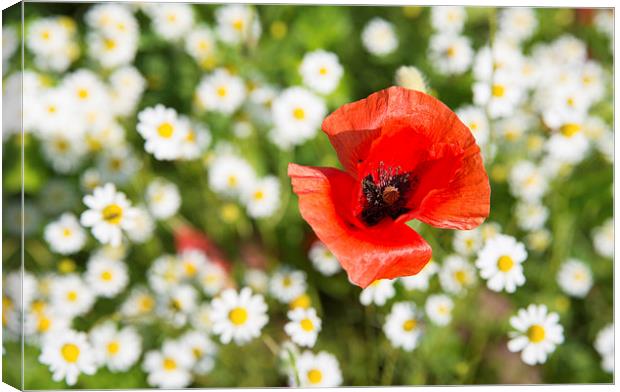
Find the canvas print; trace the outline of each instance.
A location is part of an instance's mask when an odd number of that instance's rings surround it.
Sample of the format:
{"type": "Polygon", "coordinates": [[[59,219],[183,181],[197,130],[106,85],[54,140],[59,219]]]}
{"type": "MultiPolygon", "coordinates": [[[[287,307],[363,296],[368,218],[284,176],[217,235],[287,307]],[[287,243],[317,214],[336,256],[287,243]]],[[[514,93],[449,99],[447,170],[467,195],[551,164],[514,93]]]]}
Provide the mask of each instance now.
{"type": "Polygon", "coordinates": [[[225,387],[326,387],[351,386],[612,383],[614,366],[613,299],[613,9],[519,7],[271,5],[127,2],[25,3],[12,7],[3,12],[2,38],[3,84],[3,229],[2,276],[3,382],[25,389],[87,389],[225,387]]]}

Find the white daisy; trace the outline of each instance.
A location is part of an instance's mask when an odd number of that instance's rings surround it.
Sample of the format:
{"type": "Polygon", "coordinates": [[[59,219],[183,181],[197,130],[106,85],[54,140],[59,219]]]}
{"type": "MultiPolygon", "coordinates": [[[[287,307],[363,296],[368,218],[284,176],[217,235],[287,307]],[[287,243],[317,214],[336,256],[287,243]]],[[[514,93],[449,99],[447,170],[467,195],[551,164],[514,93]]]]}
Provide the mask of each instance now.
{"type": "Polygon", "coordinates": [[[214,296],[221,292],[228,284],[228,273],[223,267],[213,261],[207,260],[202,268],[198,278],[203,291],[209,296],[214,296]]]}
{"type": "Polygon", "coordinates": [[[609,373],[613,373],[614,369],[614,328],[613,324],[609,324],[599,331],[594,342],[594,346],[596,350],[602,358],[601,367],[602,365],[603,370],[609,373]]]}
{"type": "Polygon", "coordinates": [[[235,196],[247,193],[249,188],[254,184],[255,178],[255,174],[253,169],[246,160],[238,156],[227,154],[222,154],[214,158],[209,167],[209,183],[210,187],[214,192],[229,196],[235,196]]]}
{"type": "Polygon", "coordinates": [[[85,314],[91,309],[94,303],[95,299],[94,293],[91,289],[79,276],[73,274],[71,275],[57,277],[52,280],[50,290],[50,297],[52,308],[59,313],[66,316],[71,317],[85,314]]]}
{"type": "Polygon", "coordinates": [[[391,23],[379,17],[375,17],[366,24],[361,35],[362,42],[367,51],[372,54],[378,56],[385,56],[390,54],[395,51],[398,45],[398,38],[391,23]]]}
{"type": "Polygon", "coordinates": [[[510,325],[517,330],[510,332],[509,336],[511,339],[508,343],[508,349],[512,352],[517,352],[521,351],[521,358],[523,362],[529,365],[533,365],[546,362],[547,356],[551,354],[555,349],[557,345],[561,344],[564,340],[563,328],[559,323],[559,317],[557,313],[548,313],[546,305],[537,305],[531,304],[525,309],[520,309],[515,316],[511,317],[510,325]]]}
{"type": "Polygon", "coordinates": [[[89,209],[83,212],[80,218],[81,224],[87,227],[91,227],[93,235],[103,244],[110,244],[113,246],[120,246],[122,238],[122,231],[127,231],[133,229],[133,220],[136,214],[135,210],[131,205],[124,193],[117,191],[113,183],[108,183],[103,186],[95,188],[93,195],[87,195],[83,198],[83,202],[89,209]]]}
{"type": "Polygon", "coordinates": [[[186,137],[188,132],[187,123],[180,121],[175,110],[171,108],[167,108],[160,104],[154,107],[150,107],[143,110],[138,114],[138,120],[137,129],[140,134],[145,140],[145,150],[154,155],[157,160],[173,160],[178,158],[180,154],[182,141],[186,137]]]}
{"type": "Polygon", "coordinates": [[[135,213],[133,225],[132,230],[127,232],[129,239],[135,243],[143,243],[147,241],[152,238],[155,227],[155,223],[148,211],[147,208],[142,205],[135,206],[135,213]]]}
{"type": "Polygon", "coordinates": [[[465,7],[459,6],[436,6],[431,8],[431,24],[434,30],[451,33],[460,33],[462,30],[467,17],[467,15],[465,7]]]}
{"type": "Polygon", "coordinates": [[[216,345],[203,333],[196,331],[189,331],[182,335],[179,340],[183,347],[193,355],[195,363],[193,370],[198,374],[204,375],[210,372],[215,364],[214,357],[218,350],[216,345]]]}
{"type": "Polygon", "coordinates": [[[73,213],[65,213],[59,217],[59,219],[47,225],[44,231],[44,238],[54,252],[62,254],[70,254],[75,253],[82,249],[86,241],[86,235],[84,230],[79,224],[79,222],[73,213]]]}
{"type": "Polygon", "coordinates": [[[305,351],[297,358],[295,363],[297,371],[297,376],[290,379],[299,379],[300,387],[336,387],[342,385],[342,374],[337,360],[335,356],[324,351],[314,354],[309,351],[305,351]]]}
{"type": "Polygon", "coordinates": [[[272,216],[277,210],[280,204],[280,184],[278,178],[274,176],[268,176],[254,182],[251,187],[248,187],[247,191],[248,192],[242,195],[242,199],[246,205],[247,211],[249,216],[255,218],[263,218],[272,216]]]}
{"type": "Polygon", "coordinates": [[[195,361],[191,352],[183,349],[183,344],[179,342],[167,340],[163,344],[160,351],[150,351],[146,353],[142,365],[143,369],[148,373],[147,380],[149,385],[161,388],[182,388],[188,386],[192,380],[191,369],[195,361]]]}
{"type": "Polygon", "coordinates": [[[371,304],[374,304],[378,306],[382,306],[385,305],[386,301],[391,298],[395,295],[394,280],[386,279],[380,279],[373,282],[360,293],[360,301],[362,304],[367,306],[371,304]]]}
{"type": "Polygon", "coordinates": [[[463,73],[470,68],[473,58],[473,52],[470,41],[468,37],[450,34],[438,34],[431,37],[429,44],[429,56],[433,64],[440,73],[447,75],[458,75],[463,73]]]}
{"type": "Polygon", "coordinates": [[[149,210],[156,219],[166,219],[176,214],[181,204],[181,199],[178,187],[173,183],[161,178],[157,178],[149,183],[146,189],[146,197],[149,210]]]}
{"type": "Polygon", "coordinates": [[[97,165],[101,174],[102,181],[111,182],[120,185],[127,184],[133,177],[140,167],[141,163],[131,148],[127,145],[105,150],[106,151],[98,156],[97,165]]]}
{"type": "Polygon", "coordinates": [[[544,225],[549,215],[549,208],[538,202],[518,202],[515,208],[515,213],[517,220],[517,224],[522,230],[531,231],[541,229],[544,225]]]}
{"type": "Polygon", "coordinates": [[[274,140],[278,135],[281,139],[280,144],[289,146],[301,144],[314,137],[323,120],[326,113],[326,106],[322,99],[302,87],[291,87],[281,92],[274,100],[272,106],[272,114],[275,134],[271,135],[274,140]]]}
{"type": "Polygon", "coordinates": [[[260,36],[261,32],[261,26],[257,12],[252,8],[247,5],[233,4],[220,6],[215,12],[215,16],[217,23],[217,34],[222,41],[229,44],[248,43],[256,42],[260,36]]]}
{"type": "Polygon", "coordinates": [[[595,251],[600,255],[607,258],[613,258],[614,250],[614,231],[613,218],[608,218],[602,225],[597,227],[592,231],[593,243],[595,251]]]}
{"type": "Polygon", "coordinates": [[[247,95],[245,84],[239,76],[233,75],[227,70],[223,68],[220,68],[215,70],[210,74],[203,77],[198,86],[196,92],[197,96],[202,107],[207,110],[220,112],[224,114],[233,114],[243,103],[247,95]]]}
{"type": "Polygon", "coordinates": [[[312,245],[309,250],[308,256],[311,261],[316,269],[321,273],[326,276],[331,276],[337,273],[342,269],[338,261],[331,251],[324,245],[321,241],[317,240],[312,245]]]}
{"type": "Polygon", "coordinates": [[[271,278],[269,285],[270,294],[279,301],[283,303],[289,303],[305,292],[307,288],[306,275],[304,271],[296,270],[281,269],[276,271],[271,278]]]}
{"type": "Polygon", "coordinates": [[[557,275],[557,280],[559,287],[568,295],[579,298],[584,298],[590,290],[593,284],[592,274],[589,267],[581,261],[576,259],[570,259],[563,263],[557,275]]]}
{"type": "Polygon", "coordinates": [[[151,288],[158,293],[165,293],[180,283],[184,276],[183,268],[176,256],[165,254],[154,260],[147,272],[147,278],[151,288]]]}
{"type": "Polygon", "coordinates": [[[181,269],[184,277],[188,279],[192,279],[198,276],[204,269],[209,261],[203,252],[199,250],[195,249],[187,249],[178,255],[178,259],[181,265],[181,269]]]}
{"type": "Polygon", "coordinates": [[[482,108],[472,105],[468,105],[457,110],[456,112],[459,118],[470,130],[476,140],[476,143],[481,146],[485,145],[488,140],[489,134],[489,125],[488,120],[484,111],[482,108]]]}
{"type": "Polygon", "coordinates": [[[303,58],[299,69],[304,84],[316,92],[323,94],[328,94],[336,89],[343,74],[343,69],[336,54],[322,50],[315,51],[306,53],[303,58]]]}
{"type": "Polygon", "coordinates": [[[123,316],[131,318],[143,316],[149,314],[154,310],[156,303],[155,299],[151,293],[143,287],[139,286],[133,288],[125,301],[120,308],[120,312],[123,316]]]}
{"type": "Polygon", "coordinates": [[[498,118],[512,115],[524,97],[524,93],[522,87],[513,80],[512,76],[506,72],[499,72],[494,75],[492,82],[478,82],[473,85],[474,100],[474,104],[485,107],[491,118],[498,118]]]}
{"type": "Polygon", "coordinates": [[[86,282],[95,294],[104,297],[114,297],[122,291],[127,285],[129,280],[127,266],[123,261],[110,259],[103,257],[91,257],[88,262],[85,277],[86,282]]]}
{"type": "Polygon", "coordinates": [[[439,267],[437,263],[432,260],[430,260],[422,269],[418,274],[399,278],[399,280],[403,285],[406,290],[413,290],[428,291],[430,278],[434,275],[439,271],[439,267]]]}
{"type": "Polygon", "coordinates": [[[35,309],[25,315],[24,333],[29,330],[38,335],[43,341],[50,335],[69,329],[72,321],[70,317],[61,314],[54,309],[49,309],[46,305],[41,309],[35,309]]]}
{"type": "Polygon", "coordinates": [[[124,66],[113,71],[108,78],[110,86],[109,90],[110,102],[112,112],[120,116],[127,116],[133,113],[146,87],[146,80],[134,66],[124,66]]]}
{"type": "Polygon", "coordinates": [[[476,281],[476,273],[475,269],[470,263],[460,256],[456,255],[452,255],[445,258],[439,274],[439,278],[441,286],[444,290],[450,293],[457,294],[463,293],[465,289],[472,286],[476,281]]]}
{"type": "Polygon", "coordinates": [[[169,321],[173,325],[178,328],[184,326],[193,312],[196,308],[199,300],[199,295],[196,289],[192,286],[188,284],[181,284],[173,287],[165,293],[165,295],[159,298],[160,301],[157,308],[158,314],[169,321]]]}
{"type": "Polygon", "coordinates": [[[455,251],[464,256],[470,256],[474,254],[481,248],[483,244],[483,240],[481,231],[477,228],[472,230],[460,230],[455,232],[454,235],[452,244],[455,251]]]}
{"type": "Polygon", "coordinates": [[[122,372],[126,371],[136,363],[141,353],[142,341],[141,337],[133,327],[127,327],[119,329],[111,322],[106,322],[95,327],[89,332],[90,337],[99,366],[106,366],[113,372],[122,372]]]}
{"type": "Polygon", "coordinates": [[[321,329],[321,321],[314,308],[302,309],[304,308],[295,308],[294,310],[290,310],[287,314],[290,321],[285,325],[284,330],[294,343],[300,346],[313,347],[316,341],[318,334],[321,329]]]}
{"type": "Polygon", "coordinates": [[[181,144],[181,158],[188,160],[198,159],[210,143],[211,141],[211,134],[209,128],[183,118],[181,119],[188,121],[190,125],[187,133],[181,144]]]}
{"type": "Polygon", "coordinates": [[[263,296],[259,294],[253,294],[250,288],[246,287],[237,292],[233,289],[224,290],[218,297],[212,300],[211,304],[212,310],[211,317],[213,324],[213,333],[219,336],[221,342],[227,344],[233,341],[238,345],[242,345],[259,336],[262,328],[266,325],[268,320],[267,311],[267,306],[264,301],[263,296]]]}
{"type": "Polygon", "coordinates": [[[198,307],[190,316],[190,323],[191,327],[205,334],[211,334],[213,324],[211,318],[211,307],[209,303],[201,303],[198,307]]]}
{"type": "Polygon", "coordinates": [[[95,356],[88,341],[86,333],[69,330],[64,330],[49,336],[45,339],[42,345],[41,353],[38,359],[42,364],[49,366],[50,370],[53,374],[52,379],[57,382],[64,379],[68,385],[74,385],[80,373],[91,375],[95,373],[97,369],[95,361],[95,356]]]}
{"type": "Polygon", "coordinates": [[[263,294],[267,292],[269,284],[269,278],[267,274],[262,270],[255,268],[250,268],[245,270],[244,275],[244,281],[245,285],[249,286],[254,291],[263,294]]]}
{"type": "Polygon", "coordinates": [[[551,242],[551,234],[549,230],[544,228],[542,229],[536,230],[530,233],[526,237],[526,241],[528,248],[536,252],[541,252],[545,251],[551,242]]]}
{"type": "Polygon", "coordinates": [[[454,304],[451,298],[446,295],[442,294],[435,294],[429,296],[426,301],[425,307],[425,311],[429,318],[432,322],[438,325],[443,326],[447,325],[451,321],[452,317],[452,312],[454,304]]]}
{"type": "Polygon", "coordinates": [[[389,341],[394,347],[401,348],[406,351],[413,351],[418,345],[423,332],[421,321],[421,315],[413,302],[398,302],[393,305],[391,310],[386,319],[383,329],[389,341]]]}
{"type": "Polygon", "coordinates": [[[199,26],[190,31],[185,38],[185,49],[194,59],[200,63],[211,56],[213,56],[216,48],[215,38],[210,28],[206,26],[199,26]]]}
{"type": "Polygon", "coordinates": [[[156,33],[165,39],[171,41],[176,41],[182,38],[192,28],[194,21],[194,16],[191,4],[175,3],[158,3],[156,4],[149,4],[148,12],[151,17],[151,26],[156,33]]]}
{"type": "Polygon", "coordinates": [[[500,234],[486,241],[484,246],[478,254],[476,265],[480,270],[480,276],[487,280],[487,284],[488,288],[494,291],[500,291],[504,290],[512,294],[517,288],[525,283],[522,264],[527,258],[527,252],[524,245],[516,240],[514,237],[500,234]]]}
{"type": "Polygon", "coordinates": [[[548,189],[548,180],[540,168],[528,161],[520,161],[513,166],[510,172],[509,179],[510,190],[512,194],[526,201],[533,202],[541,199],[548,189]]]}
{"type": "Polygon", "coordinates": [[[522,41],[532,36],[538,25],[538,21],[534,10],[526,7],[517,7],[513,8],[506,8],[502,10],[499,20],[499,24],[500,34],[508,36],[517,41],[522,41]]]}

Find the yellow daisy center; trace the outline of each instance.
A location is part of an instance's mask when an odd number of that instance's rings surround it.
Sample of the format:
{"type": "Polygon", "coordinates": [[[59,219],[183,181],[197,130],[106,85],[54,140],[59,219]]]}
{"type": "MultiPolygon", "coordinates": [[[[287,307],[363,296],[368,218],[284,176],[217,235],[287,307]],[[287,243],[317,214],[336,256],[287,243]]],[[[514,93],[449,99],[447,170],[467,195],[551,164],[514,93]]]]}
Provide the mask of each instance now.
{"type": "Polygon", "coordinates": [[[322,75],[326,75],[328,73],[328,69],[325,67],[321,67],[319,70],[319,74],[322,75]]]}
{"type": "Polygon", "coordinates": [[[83,88],[82,88],[78,90],[77,94],[79,98],[83,100],[88,98],[89,96],[89,92],[87,89],[83,88]]]}
{"type": "Polygon", "coordinates": [[[193,263],[189,262],[185,262],[184,265],[184,267],[186,275],[190,276],[194,276],[197,272],[197,268],[195,267],[193,263]]]}
{"type": "Polygon", "coordinates": [[[173,371],[177,368],[176,361],[173,359],[169,357],[165,357],[163,361],[163,366],[164,370],[169,371],[173,371]]]}
{"type": "Polygon", "coordinates": [[[417,324],[417,321],[414,319],[408,319],[410,320],[406,320],[403,324],[403,330],[409,332],[416,328],[417,324]]]}
{"type": "Polygon", "coordinates": [[[221,86],[216,89],[217,96],[218,95],[220,97],[225,97],[227,94],[227,89],[225,87],[221,86]]]}
{"type": "Polygon", "coordinates": [[[232,175],[230,175],[227,180],[227,183],[229,187],[234,187],[237,185],[238,181],[236,176],[232,175]]]}
{"type": "Polygon", "coordinates": [[[498,269],[503,272],[507,272],[511,270],[512,269],[514,265],[514,261],[511,257],[507,255],[504,255],[498,258],[497,265],[498,269]]]}
{"type": "Polygon", "coordinates": [[[147,296],[143,296],[140,300],[139,302],[139,306],[142,312],[146,312],[151,310],[154,305],[154,301],[151,297],[147,296]]]}
{"type": "Polygon", "coordinates": [[[312,369],[307,372],[307,377],[310,383],[313,384],[317,384],[321,382],[323,377],[321,371],[317,369],[312,369]]]}
{"type": "Polygon", "coordinates": [[[311,304],[311,300],[309,296],[306,294],[302,294],[290,303],[290,307],[293,309],[297,308],[301,308],[305,309],[309,308],[311,304]]]}
{"type": "Polygon", "coordinates": [[[71,236],[72,232],[69,228],[64,228],[63,231],[63,235],[64,237],[68,237],[71,236]]]}
{"type": "Polygon", "coordinates": [[[446,51],[447,56],[451,58],[455,56],[456,54],[456,49],[453,47],[448,47],[446,51]]]}
{"type": "Polygon", "coordinates": [[[580,132],[581,128],[582,127],[578,124],[574,123],[566,123],[568,124],[564,124],[561,128],[560,131],[564,136],[569,138],[575,135],[580,132]]]}
{"type": "Polygon", "coordinates": [[[262,200],[264,198],[264,194],[263,192],[259,190],[260,191],[256,191],[253,196],[255,200],[262,200]]]}
{"type": "Polygon", "coordinates": [[[293,110],[293,117],[297,120],[303,120],[305,117],[305,112],[303,108],[298,107],[293,110]]]}
{"type": "Polygon", "coordinates": [[[47,332],[51,326],[51,320],[47,317],[43,315],[41,315],[38,320],[37,327],[37,331],[41,333],[47,332]]]}
{"type": "Polygon", "coordinates": [[[112,280],[113,276],[111,272],[109,271],[105,271],[101,273],[101,280],[108,282],[112,280]]]}
{"type": "Polygon", "coordinates": [[[527,331],[527,335],[529,340],[534,343],[538,343],[545,339],[545,329],[541,325],[535,324],[531,326],[530,326],[527,331]]]}
{"type": "Polygon", "coordinates": [[[455,279],[461,284],[465,284],[467,280],[467,276],[464,270],[459,270],[454,273],[454,275],[455,279]]]}
{"type": "Polygon", "coordinates": [[[503,97],[505,94],[505,87],[502,85],[498,84],[494,84],[492,87],[492,95],[496,97],[503,97]]]}
{"type": "Polygon", "coordinates": [[[61,354],[63,358],[66,362],[73,363],[77,362],[78,359],[80,354],[80,350],[78,346],[74,344],[70,343],[67,343],[62,346],[61,350],[61,354]]]}
{"type": "Polygon", "coordinates": [[[314,330],[314,326],[313,322],[309,319],[307,318],[305,318],[301,320],[300,324],[303,330],[310,332],[314,330]]]}
{"type": "Polygon", "coordinates": [[[106,50],[112,50],[116,47],[116,43],[113,39],[107,38],[104,41],[104,43],[106,50]]]}
{"type": "Polygon", "coordinates": [[[174,128],[171,123],[165,122],[161,124],[160,124],[157,129],[158,134],[163,138],[171,138],[174,132],[174,128]]]}
{"type": "Polygon", "coordinates": [[[111,355],[116,355],[118,352],[120,348],[120,344],[116,341],[112,341],[107,344],[107,352],[111,355]]]}
{"type": "Polygon", "coordinates": [[[110,204],[103,209],[102,214],[103,219],[107,222],[111,224],[119,224],[121,220],[123,215],[123,211],[121,207],[116,204],[110,204]]]}
{"type": "Polygon", "coordinates": [[[243,325],[247,321],[248,315],[247,310],[244,308],[240,307],[236,307],[230,311],[228,316],[230,321],[235,325],[238,326],[243,325]]]}
{"type": "Polygon", "coordinates": [[[289,276],[285,276],[282,281],[282,285],[285,287],[290,287],[292,284],[292,280],[289,276]]]}
{"type": "Polygon", "coordinates": [[[51,36],[50,32],[48,31],[43,31],[41,34],[41,38],[44,40],[49,40],[51,36]]]}
{"type": "Polygon", "coordinates": [[[244,22],[242,19],[238,19],[234,21],[233,24],[232,23],[234,29],[238,31],[242,31],[244,26],[244,22]]]}
{"type": "Polygon", "coordinates": [[[77,292],[75,291],[69,291],[67,294],[67,300],[69,300],[71,302],[75,302],[77,300],[78,296],[77,292]]]}

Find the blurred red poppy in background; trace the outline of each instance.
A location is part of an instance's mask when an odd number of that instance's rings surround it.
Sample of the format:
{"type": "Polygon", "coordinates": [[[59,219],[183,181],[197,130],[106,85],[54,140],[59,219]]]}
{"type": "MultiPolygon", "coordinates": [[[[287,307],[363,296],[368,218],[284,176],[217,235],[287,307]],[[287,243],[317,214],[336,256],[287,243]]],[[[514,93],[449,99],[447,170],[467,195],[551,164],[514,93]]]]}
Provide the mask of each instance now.
{"type": "Polygon", "coordinates": [[[439,228],[468,230],[479,226],[489,214],[490,198],[490,186],[482,161],[480,149],[470,131],[447,106],[429,95],[400,87],[391,87],[371,95],[365,99],[342,106],[324,120],[322,127],[329,138],[345,171],[333,168],[301,166],[290,162],[288,169],[294,191],[298,196],[301,215],[311,226],[319,238],[335,255],[353,283],[365,287],[378,279],[413,275],[419,272],[430,259],[432,251],[428,243],[405,223],[413,218],[439,228]]]}

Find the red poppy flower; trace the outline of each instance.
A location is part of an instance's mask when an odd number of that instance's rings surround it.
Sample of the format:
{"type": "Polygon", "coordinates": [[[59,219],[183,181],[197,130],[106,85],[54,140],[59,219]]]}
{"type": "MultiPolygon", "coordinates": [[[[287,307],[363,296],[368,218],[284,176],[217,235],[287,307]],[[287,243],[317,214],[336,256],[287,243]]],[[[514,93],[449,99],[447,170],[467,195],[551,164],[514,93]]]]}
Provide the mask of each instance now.
{"type": "Polygon", "coordinates": [[[289,164],[288,174],[291,178],[294,192],[298,195],[301,215],[312,227],[319,238],[335,255],[353,283],[365,288],[377,279],[414,275],[419,272],[430,259],[432,252],[428,243],[405,223],[413,218],[439,228],[468,230],[480,225],[489,214],[490,188],[480,152],[470,131],[449,108],[435,98],[423,93],[399,87],[391,87],[371,95],[365,99],[342,106],[324,120],[322,127],[329,138],[345,171],[333,168],[299,166],[293,163],[289,164]]]}

